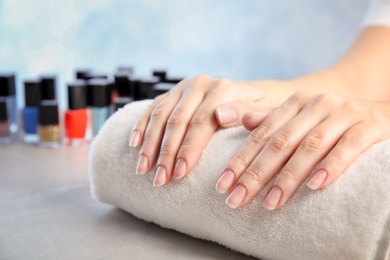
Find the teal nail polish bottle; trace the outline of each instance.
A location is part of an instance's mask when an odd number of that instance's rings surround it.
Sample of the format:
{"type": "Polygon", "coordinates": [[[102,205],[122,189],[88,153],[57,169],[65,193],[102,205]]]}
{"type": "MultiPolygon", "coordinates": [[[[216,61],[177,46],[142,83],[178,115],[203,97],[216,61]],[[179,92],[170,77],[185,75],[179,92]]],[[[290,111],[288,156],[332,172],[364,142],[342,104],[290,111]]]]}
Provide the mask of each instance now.
{"type": "Polygon", "coordinates": [[[90,96],[90,107],[91,121],[92,131],[93,137],[97,135],[100,129],[111,114],[111,98],[109,84],[108,80],[102,79],[92,79],[88,81],[88,89],[90,96]]]}

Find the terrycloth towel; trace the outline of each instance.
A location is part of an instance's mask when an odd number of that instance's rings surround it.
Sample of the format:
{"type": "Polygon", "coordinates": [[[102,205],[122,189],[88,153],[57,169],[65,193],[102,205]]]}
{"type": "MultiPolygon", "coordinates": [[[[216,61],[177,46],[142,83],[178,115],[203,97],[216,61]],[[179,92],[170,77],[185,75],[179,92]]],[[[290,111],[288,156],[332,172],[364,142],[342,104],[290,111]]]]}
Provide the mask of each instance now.
{"type": "Polygon", "coordinates": [[[193,171],[185,178],[162,187],[152,187],[153,174],[138,176],[135,172],[138,149],[128,147],[128,136],[136,119],[140,116],[150,102],[144,101],[131,104],[114,114],[106,123],[94,141],[91,149],[90,172],[91,189],[94,197],[102,202],[114,205],[144,220],[200,238],[213,241],[246,254],[266,259],[389,259],[390,250],[390,142],[377,144],[359,158],[335,183],[321,191],[313,191],[302,185],[290,201],[281,210],[269,211],[262,207],[262,201],[269,186],[247,206],[239,209],[230,209],[224,203],[226,196],[218,194],[214,188],[220,172],[225,164],[244,142],[249,132],[241,127],[217,131],[207,146],[193,171]]]}

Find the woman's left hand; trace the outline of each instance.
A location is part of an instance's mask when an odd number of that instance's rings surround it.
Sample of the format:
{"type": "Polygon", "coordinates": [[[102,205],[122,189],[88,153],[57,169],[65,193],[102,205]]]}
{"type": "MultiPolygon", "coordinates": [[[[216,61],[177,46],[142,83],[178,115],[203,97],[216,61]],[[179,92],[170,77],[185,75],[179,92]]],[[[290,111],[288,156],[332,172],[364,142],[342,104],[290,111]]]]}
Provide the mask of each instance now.
{"type": "MultiPolygon", "coordinates": [[[[388,118],[375,110],[340,96],[329,94],[315,94],[305,91],[298,91],[277,108],[272,111],[268,109],[246,113],[242,119],[242,123],[251,133],[245,143],[227,164],[221,174],[216,186],[217,191],[221,193],[230,192],[225,204],[232,208],[242,207],[249,202],[277,175],[276,179],[267,194],[263,204],[265,208],[272,210],[283,207],[308,176],[311,176],[307,186],[313,190],[324,188],[335,180],[361,154],[372,145],[390,138],[390,122],[388,118]]],[[[239,103],[231,103],[227,106],[238,108],[239,103]]]]}

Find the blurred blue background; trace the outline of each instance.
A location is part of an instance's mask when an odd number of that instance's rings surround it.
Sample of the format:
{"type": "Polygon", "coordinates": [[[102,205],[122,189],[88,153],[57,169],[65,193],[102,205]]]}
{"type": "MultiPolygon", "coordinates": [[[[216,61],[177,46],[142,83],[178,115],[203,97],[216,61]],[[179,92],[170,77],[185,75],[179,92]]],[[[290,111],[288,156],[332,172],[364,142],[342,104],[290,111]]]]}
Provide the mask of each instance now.
{"type": "Polygon", "coordinates": [[[195,1],[181,0],[96,0],[92,1],[64,0],[0,0],[0,71],[14,71],[18,73],[19,89],[23,78],[36,76],[42,73],[55,72],[59,77],[62,94],[64,82],[71,80],[75,67],[90,67],[97,71],[112,73],[118,65],[133,65],[137,75],[148,75],[152,68],[166,68],[171,76],[191,76],[199,74],[236,79],[289,78],[329,66],[333,62],[348,48],[358,33],[369,0],[317,0],[275,1],[257,0],[236,1],[232,0],[199,0],[195,1]]]}

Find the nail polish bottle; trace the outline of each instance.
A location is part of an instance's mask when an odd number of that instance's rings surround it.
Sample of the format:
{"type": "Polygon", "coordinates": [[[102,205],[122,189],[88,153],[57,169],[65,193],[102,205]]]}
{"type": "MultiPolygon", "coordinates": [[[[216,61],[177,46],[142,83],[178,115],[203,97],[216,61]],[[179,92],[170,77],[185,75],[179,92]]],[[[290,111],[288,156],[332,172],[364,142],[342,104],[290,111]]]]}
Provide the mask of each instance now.
{"type": "Polygon", "coordinates": [[[41,94],[42,100],[55,100],[56,98],[56,77],[52,75],[45,75],[40,77],[41,89],[41,94]]]}
{"type": "Polygon", "coordinates": [[[111,108],[109,84],[107,80],[101,79],[93,79],[88,81],[88,85],[90,93],[91,98],[90,103],[90,109],[92,128],[92,132],[93,136],[96,136],[102,126],[111,114],[111,108]]]}
{"type": "Polygon", "coordinates": [[[126,72],[118,72],[114,75],[115,83],[115,87],[118,92],[118,95],[121,97],[130,97],[130,83],[129,74],[126,72]]]}
{"type": "Polygon", "coordinates": [[[92,74],[92,70],[87,68],[80,68],[75,71],[75,75],[76,79],[85,80],[86,80],[87,76],[87,75],[92,74]]]}
{"type": "Polygon", "coordinates": [[[126,97],[119,97],[115,99],[114,106],[114,112],[115,112],[122,108],[126,105],[134,101],[133,100],[133,99],[126,97]]]}
{"type": "Polygon", "coordinates": [[[41,90],[40,81],[36,80],[25,80],[24,83],[25,106],[22,112],[22,117],[24,134],[23,138],[26,143],[34,143],[38,142],[38,136],[37,132],[38,128],[39,112],[39,106],[41,99],[41,90]]]}
{"type": "Polygon", "coordinates": [[[141,89],[140,83],[141,85],[141,79],[139,78],[131,78],[130,81],[130,97],[137,101],[141,100],[141,89]]]}
{"type": "Polygon", "coordinates": [[[39,107],[39,123],[38,127],[39,141],[40,145],[46,147],[55,148],[59,146],[60,138],[60,128],[59,123],[58,106],[57,101],[53,100],[42,100],[39,107]]]}
{"type": "Polygon", "coordinates": [[[11,141],[11,136],[10,125],[8,120],[7,103],[7,99],[3,97],[0,97],[0,143],[10,143],[11,141]]]}
{"type": "Polygon", "coordinates": [[[66,143],[73,146],[81,145],[85,141],[88,122],[87,97],[87,87],[84,81],[79,80],[68,84],[68,109],[65,113],[65,125],[66,139],[66,143]]]}
{"type": "Polygon", "coordinates": [[[151,78],[145,78],[141,80],[140,87],[140,92],[141,90],[140,97],[142,99],[140,100],[153,98],[154,93],[153,88],[154,85],[160,82],[160,79],[157,77],[153,77],[151,78]]]}
{"type": "Polygon", "coordinates": [[[6,98],[7,105],[8,121],[10,125],[11,134],[12,133],[16,133],[18,130],[18,122],[17,118],[18,112],[17,113],[16,91],[15,78],[15,74],[9,73],[11,74],[1,74],[0,77],[0,97],[2,97],[6,98]]]}

